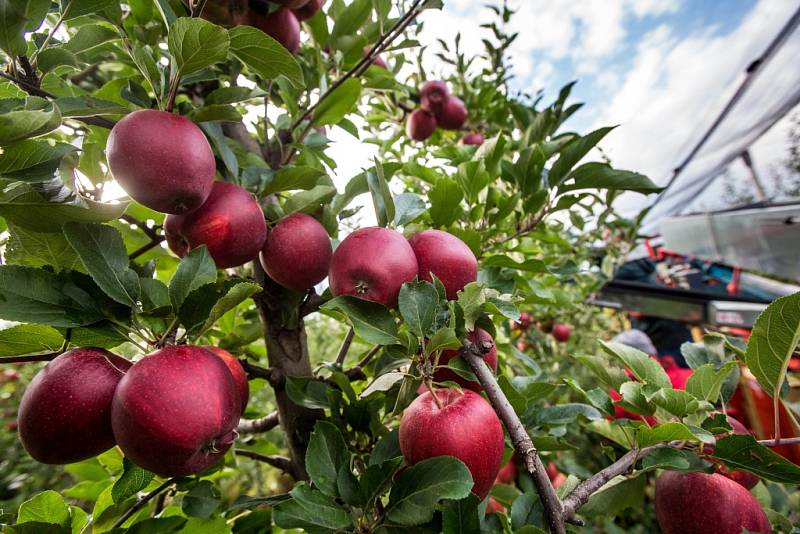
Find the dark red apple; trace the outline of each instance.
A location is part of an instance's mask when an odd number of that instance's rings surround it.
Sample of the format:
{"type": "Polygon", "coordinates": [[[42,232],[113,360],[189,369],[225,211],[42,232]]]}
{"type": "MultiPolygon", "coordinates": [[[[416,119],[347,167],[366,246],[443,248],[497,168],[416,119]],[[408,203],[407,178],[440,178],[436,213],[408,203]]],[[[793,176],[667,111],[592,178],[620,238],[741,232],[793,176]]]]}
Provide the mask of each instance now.
{"type": "Polygon", "coordinates": [[[241,187],[225,182],[215,182],[209,198],[199,209],[184,215],[167,215],[164,224],[164,230],[169,247],[181,258],[189,251],[201,245],[205,245],[218,268],[229,268],[239,266],[257,257],[266,239],[266,223],[262,210],[253,195],[241,187]]]}
{"type": "Polygon", "coordinates": [[[331,291],[334,296],[349,295],[382,304],[389,307],[395,307],[402,284],[413,280],[417,277],[418,265],[414,252],[403,235],[394,230],[377,227],[370,227],[357,230],[345,238],[334,251],[331,261],[329,273],[329,282],[331,291]]]}
{"type": "Polygon", "coordinates": [[[246,373],[238,359],[227,351],[218,347],[212,346],[204,346],[203,348],[207,349],[221,358],[228,368],[234,380],[239,396],[241,409],[241,413],[245,412],[249,398],[249,384],[246,373]]]}
{"type": "Polygon", "coordinates": [[[495,484],[508,484],[512,485],[515,483],[517,471],[513,455],[512,457],[500,470],[495,480],[495,484]]]}
{"type": "Polygon", "coordinates": [[[522,312],[517,322],[512,322],[512,329],[527,330],[533,323],[533,317],[530,313],[526,312],[522,312]]]}
{"type": "Polygon", "coordinates": [[[445,102],[440,113],[436,113],[436,119],[439,126],[445,129],[452,130],[457,130],[461,128],[466,120],[468,113],[467,109],[464,103],[460,98],[451,95],[445,102]]]}
{"type": "Polygon", "coordinates": [[[400,423],[399,444],[406,463],[412,465],[429,458],[447,455],[460,459],[471,472],[474,483],[472,490],[481,500],[488,494],[500,470],[504,448],[504,433],[499,419],[490,404],[479,395],[471,390],[436,389],[436,395],[443,408],[438,407],[430,391],[419,396],[405,409],[400,423]]]}
{"type": "Polygon", "coordinates": [[[20,376],[18,372],[12,369],[6,369],[3,373],[2,377],[0,377],[0,382],[6,382],[6,381],[10,382],[17,381],[20,376]]]}
{"type": "Polygon", "coordinates": [[[5,426],[6,426],[6,429],[12,432],[16,432],[18,429],[18,420],[14,420],[8,421],[5,426]]]}
{"type": "Polygon", "coordinates": [[[300,25],[298,19],[292,11],[286,7],[282,7],[270,14],[266,15],[257,12],[251,9],[249,12],[247,24],[257,28],[273,38],[286,48],[291,54],[296,54],[299,49],[300,43],[300,25]]]}
{"type": "Polygon", "coordinates": [[[304,21],[309,19],[316,15],[321,9],[325,2],[325,0],[311,0],[303,6],[299,8],[294,10],[295,15],[299,21],[304,21]]]}
{"type": "MultiPolygon", "coordinates": [[[[447,350],[442,352],[439,358],[439,366],[434,373],[434,381],[439,382],[452,381],[457,383],[463,387],[477,392],[482,390],[480,383],[476,381],[467,380],[459,375],[453,370],[447,367],[448,362],[460,354],[458,350],[447,350]]],[[[498,363],[496,346],[492,337],[489,333],[480,328],[477,328],[467,335],[468,340],[479,345],[485,342],[493,344],[490,350],[484,354],[484,360],[489,367],[496,373],[498,363]]]]}
{"type": "Polygon", "coordinates": [[[566,481],[567,477],[562,473],[558,469],[554,462],[549,462],[546,467],[546,470],[548,477],[553,485],[556,489],[562,486],[566,481]]]}
{"type": "Polygon", "coordinates": [[[479,133],[473,132],[467,134],[461,139],[461,143],[465,145],[474,145],[478,146],[482,145],[485,141],[484,136],[479,133]]]}
{"type": "Polygon", "coordinates": [[[109,169],[115,179],[131,198],[152,209],[163,213],[182,214],[199,208],[210,194],[216,170],[215,159],[208,141],[200,128],[184,117],[168,112],[153,110],[139,110],[127,115],[113,127],[107,141],[106,152],[109,169]]]}
{"type": "Polygon", "coordinates": [[[569,340],[571,333],[571,329],[569,325],[562,323],[558,323],[553,326],[552,333],[553,337],[559,342],[566,342],[569,340]]]}
{"type": "Polygon", "coordinates": [[[419,268],[418,274],[420,279],[432,282],[432,273],[445,285],[447,300],[456,300],[458,292],[466,285],[477,280],[477,274],[478,266],[476,257],[471,250],[463,241],[449,233],[431,228],[418,233],[409,238],[409,242],[416,256],[419,268]]]}
{"type": "Polygon", "coordinates": [[[418,141],[423,141],[431,136],[435,131],[437,124],[435,117],[428,112],[422,109],[417,109],[410,114],[407,120],[406,127],[406,134],[412,139],[418,141]]]}
{"type": "Polygon", "coordinates": [[[100,348],[77,348],[58,356],[37,373],[23,394],[19,408],[18,423],[21,442],[30,455],[39,462],[51,464],[67,464],[93,457],[116,445],[111,425],[111,404],[115,389],[125,373],[132,366],[129,361],[100,348]]]}
{"type": "Polygon", "coordinates": [[[420,91],[420,104],[421,108],[435,115],[441,113],[450,95],[447,85],[444,81],[429,81],[424,83],[420,91]]]}
{"type": "Polygon", "coordinates": [[[111,421],[117,442],[127,458],[139,466],[165,477],[185,476],[197,473],[211,466],[222,457],[232,444],[241,411],[239,393],[230,371],[221,358],[200,346],[181,345],[165,347],[145,357],[134,365],[120,382],[113,399],[111,421]]]}
{"type": "Polygon", "coordinates": [[[330,239],[324,227],[315,218],[303,213],[295,213],[281,220],[269,230],[267,238],[260,255],[260,261],[266,273],[280,285],[298,292],[305,292],[326,277],[331,262],[332,250],[330,239]]]}
{"type": "Polygon", "coordinates": [[[708,474],[696,472],[686,473],[666,471],[656,481],[655,506],[658,522],[663,534],[740,534],[744,528],[751,532],[770,534],[772,530],[766,515],[755,497],[739,484],[718,474],[708,474]]]}

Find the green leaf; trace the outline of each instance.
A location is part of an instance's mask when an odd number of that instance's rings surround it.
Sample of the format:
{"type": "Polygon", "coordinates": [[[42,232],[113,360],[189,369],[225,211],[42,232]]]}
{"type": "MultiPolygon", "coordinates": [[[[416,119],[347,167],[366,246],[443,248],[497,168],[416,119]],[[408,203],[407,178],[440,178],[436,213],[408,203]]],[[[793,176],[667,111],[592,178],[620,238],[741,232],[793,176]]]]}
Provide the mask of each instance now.
{"type": "Polygon", "coordinates": [[[319,182],[327,177],[324,171],[313,167],[303,166],[295,166],[291,167],[283,167],[274,174],[271,181],[267,185],[264,190],[263,194],[268,195],[273,193],[294,190],[310,190],[319,185],[326,185],[319,182]]]}
{"type": "Polygon", "coordinates": [[[765,479],[780,483],[796,485],[800,483],[800,466],[794,464],[775,452],[757,442],[752,435],[732,435],[718,441],[712,454],[713,457],[722,461],[731,469],[751,472],[765,479]]]}
{"type": "Polygon", "coordinates": [[[211,517],[219,507],[221,502],[219,492],[211,482],[207,480],[202,480],[192,487],[188,493],[183,497],[181,509],[186,515],[196,517],[207,519],[211,517]]]}
{"type": "Polygon", "coordinates": [[[667,374],[658,362],[658,361],[641,351],[623,344],[600,341],[600,345],[606,353],[622,362],[622,364],[630,370],[638,380],[664,388],[672,388],[672,385],[667,374]]]}
{"type": "Polygon", "coordinates": [[[111,495],[114,503],[121,503],[145,489],[154,478],[154,474],[134,464],[126,458],[123,460],[124,472],[114,483],[111,491],[111,495]]]}
{"type": "Polygon", "coordinates": [[[4,50],[10,58],[26,54],[26,45],[23,36],[27,22],[24,11],[20,7],[18,0],[0,0],[0,49],[4,50]]]}
{"type": "Polygon", "coordinates": [[[629,380],[627,375],[624,370],[614,365],[610,365],[607,359],[601,357],[588,355],[578,355],[575,358],[588,367],[596,376],[604,386],[618,391],[621,385],[629,380]]]}
{"type": "Polygon", "coordinates": [[[370,343],[385,345],[397,342],[397,326],[393,317],[387,308],[379,304],[349,296],[340,296],[332,299],[321,306],[323,310],[339,311],[347,317],[359,337],[370,343]]]}
{"type": "Polygon", "coordinates": [[[605,127],[594,131],[582,137],[576,136],[574,140],[567,144],[561,151],[559,158],[553,165],[549,173],[548,179],[551,185],[555,185],[559,184],[572,168],[576,164],[615,127],[605,127]]]}
{"type": "Polygon", "coordinates": [[[40,109],[27,109],[0,114],[0,146],[8,145],[21,140],[46,134],[61,126],[61,115],[59,110],[53,103],[48,103],[40,109]]]}
{"type": "Polygon", "coordinates": [[[404,283],[399,292],[398,309],[410,331],[420,338],[427,336],[435,318],[439,300],[438,293],[432,283],[424,281],[404,283]]]}
{"type": "Polygon", "coordinates": [[[686,386],[686,391],[699,399],[708,401],[714,403],[719,399],[722,386],[737,366],[737,362],[733,360],[727,362],[717,371],[713,364],[705,364],[695,369],[687,381],[686,386]]]}
{"type": "Polygon", "coordinates": [[[780,390],[784,382],[789,361],[800,340],[800,291],[794,294],[775,299],[757,318],[750,337],[745,355],[745,361],[748,367],[756,377],[760,385],[775,398],[780,395],[780,390]]]}
{"type": "Polygon", "coordinates": [[[449,226],[458,219],[463,212],[461,206],[462,194],[461,189],[457,182],[448,178],[440,178],[429,192],[429,200],[431,204],[429,211],[434,226],[449,226]]]}
{"type": "Polygon", "coordinates": [[[312,409],[330,409],[330,401],[327,394],[329,387],[325,382],[306,377],[287,377],[286,388],[287,394],[291,401],[297,405],[312,409]]]}
{"type": "Polygon", "coordinates": [[[338,497],[337,483],[338,473],[343,466],[349,467],[350,457],[347,446],[339,429],[333,424],[323,421],[318,421],[310,439],[306,454],[306,468],[313,483],[325,494],[331,497],[338,497]]]}
{"type": "Polygon", "coordinates": [[[65,20],[72,19],[81,16],[100,12],[108,8],[114,4],[114,0],[62,0],[62,13],[67,13],[65,20]]]}
{"type": "Polygon", "coordinates": [[[449,349],[455,349],[460,348],[461,342],[456,335],[454,328],[444,327],[439,329],[431,335],[429,340],[424,347],[426,356],[434,352],[449,349]]]}
{"type": "Polygon", "coordinates": [[[324,99],[319,104],[315,110],[312,119],[313,126],[331,125],[336,124],[355,108],[359,100],[361,93],[361,83],[359,79],[351,78],[344,82],[324,99]]]}
{"type": "Polygon", "coordinates": [[[80,27],[77,32],[64,44],[64,48],[77,55],[110,42],[119,39],[119,34],[106,26],[99,24],[87,24],[80,27]]]}
{"type": "Polygon", "coordinates": [[[78,97],[64,97],[56,99],[56,103],[63,117],[80,117],[103,116],[109,116],[127,114],[130,110],[126,107],[120,105],[112,101],[99,99],[88,96],[80,96],[78,97]]]}
{"type": "Polygon", "coordinates": [[[581,514],[590,517],[600,516],[605,517],[614,517],[620,512],[628,508],[638,507],[642,505],[644,496],[647,477],[643,476],[636,476],[632,478],[618,476],[607,483],[602,490],[592,495],[587,502],[579,510],[581,514]]]}
{"type": "Polygon", "coordinates": [[[469,495],[473,482],[470,472],[462,462],[450,456],[441,456],[423,460],[404,472],[393,485],[390,495],[387,518],[394,523],[405,526],[417,525],[430,520],[433,516],[437,501],[444,499],[461,499],[469,495]]]}
{"type": "Polygon", "coordinates": [[[416,194],[412,193],[402,193],[395,196],[393,200],[395,208],[394,226],[403,226],[415,220],[426,211],[426,206],[424,200],[416,194]]]}
{"type": "Polygon", "coordinates": [[[139,284],[139,277],[129,266],[129,260],[121,234],[114,228],[106,225],[92,224],[66,223],[63,230],[67,240],[80,257],[87,270],[100,288],[110,297],[120,303],[133,308],[137,307],[141,292],[139,284]]]}
{"type": "Polygon", "coordinates": [[[390,190],[387,181],[384,176],[383,169],[379,161],[376,160],[375,172],[367,171],[367,182],[372,198],[377,220],[379,226],[385,227],[394,220],[395,212],[395,208],[390,190]]]}
{"type": "Polygon", "coordinates": [[[635,172],[615,169],[604,163],[593,162],[582,165],[569,174],[567,181],[572,183],[565,183],[559,187],[559,193],[565,193],[571,191],[583,189],[603,189],[623,191],[632,191],[645,194],[660,192],[663,188],[656,185],[646,176],[635,172]]]}
{"type": "Polygon", "coordinates": [[[569,424],[575,421],[578,416],[582,416],[589,420],[597,420],[602,419],[602,414],[594,407],[586,404],[576,403],[566,403],[557,405],[545,407],[537,411],[534,417],[535,424],[540,425],[544,424],[555,425],[560,425],[569,424]]]}
{"type": "Polygon", "coordinates": [[[469,331],[473,330],[475,323],[483,312],[484,305],[486,301],[486,297],[484,289],[476,282],[471,282],[464,287],[457,295],[457,303],[463,311],[465,324],[465,328],[469,331]]]}
{"type": "Polygon", "coordinates": [[[237,26],[229,30],[230,40],[230,49],[233,55],[264,79],[271,80],[282,75],[295,87],[299,88],[303,86],[303,75],[300,67],[295,58],[277,41],[257,28],[249,26],[237,26]]]}
{"type": "Polygon", "coordinates": [[[507,268],[534,273],[546,273],[550,272],[545,263],[541,260],[532,258],[524,260],[523,262],[518,262],[508,256],[502,255],[495,255],[489,257],[482,261],[482,267],[494,267],[507,268]]]}
{"type": "Polygon", "coordinates": [[[652,397],[652,401],[658,406],[677,417],[682,418],[696,411],[699,407],[699,402],[694,396],[686,391],[671,389],[661,389],[652,397]]]}
{"type": "Polygon", "coordinates": [[[49,326],[34,324],[21,324],[0,330],[0,356],[12,356],[36,353],[53,352],[59,350],[63,342],[63,337],[60,332],[49,326]]]}
{"type": "Polygon", "coordinates": [[[640,447],[644,447],[658,443],[674,441],[699,441],[699,437],[694,433],[684,424],[677,422],[667,422],[654,427],[640,427],[637,431],[637,442],[640,447]]]}
{"type": "Polygon", "coordinates": [[[333,198],[336,193],[335,187],[328,185],[318,185],[308,191],[301,191],[291,196],[284,204],[284,211],[287,215],[296,212],[305,212],[307,213],[316,211],[321,205],[327,203],[333,198]]]}
{"type": "Polygon", "coordinates": [[[0,318],[13,321],[42,324],[57,327],[76,327],[92,324],[102,319],[102,314],[96,309],[93,297],[65,278],[41,269],[17,266],[0,266],[0,318]]]}
{"type": "Polygon", "coordinates": [[[168,48],[175,61],[176,67],[181,76],[185,76],[226,59],[230,45],[230,39],[227,30],[200,18],[194,18],[180,17],[170,27],[168,38],[168,48]]]}
{"type": "Polygon", "coordinates": [[[372,0],[354,0],[336,17],[334,26],[330,36],[331,40],[336,40],[342,37],[352,35],[357,33],[367,21],[372,8],[372,0]]]}
{"type": "Polygon", "coordinates": [[[442,521],[443,519],[442,530],[443,534],[457,534],[480,531],[480,521],[478,513],[479,498],[474,494],[470,493],[467,497],[459,500],[446,500],[443,507],[442,521]]]}
{"type": "Polygon", "coordinates": [[[209,328],[226,313],[233,309],[248,298],[262,290],[261,286],[255,283],[249,282],[241,282],[234,285],[214,304],[204,325],[203,330],[209,328]]]}
{"type": "Polygon", "coordinates": [[[206,247],[201,245],[188,253],[181,261],[169,284],[169,292],[174,311],[179,309],[188,294],[202,286],[216,281],[216,267],[206,247]]]}
{"type": "Polygon", "coordinates": [[[274,507],[273,516],[276,525],[282,528],[299,528],[311,532],[323,532],[338,531],[352,526],[352,521],[348,513],[343,509],[331,498],[301,482],[291,490],[292,500],[285,501],[274,507]]]}
{"type": "Polygon", "coordinates": [[[37,67],[44,73],[49,72],[60,66],[65,66],[76,67],[78,62],[74,54],[65,48],[57,47],[51,47],[42,51],[37,58],[37,67]]]}
{"type": "Polygon", "coordinates": [[[45,233],[33,232],[8,222],[9,239],[6,245],[5,259],[8,264],[17,265],[23,265],[35,267],[49,266],[58,271],[66,269],[83,269],[80,259],[62,233],[45,233]]]}
{"type": "Polygon", "coordinates": [[[62,497],[55,491],[51,490],[47,490],[38,494],[20,505],[17,517],[17,523],[20,524],[31,522],[35,522],[53,524],[64,526],[68,526],[70,522],[69,508],[62,497]]]}
{"type": "Polygon", "coordinates": [[[30,140],[24,140],[12,144],[4,148],[0,156],[0,176],[15,180],[44,180],[52,178],[64,156],[77,149],[73,145],[47,140],[42,141],[30,140]]]}
{"type": "Polygon", "coordinates": [[[139,281],[141,289],[142,310],[146,312],[168,307],[171,306],[168,289],[166,285],[158,279],[150,278],[140,278],[139,281]]]}

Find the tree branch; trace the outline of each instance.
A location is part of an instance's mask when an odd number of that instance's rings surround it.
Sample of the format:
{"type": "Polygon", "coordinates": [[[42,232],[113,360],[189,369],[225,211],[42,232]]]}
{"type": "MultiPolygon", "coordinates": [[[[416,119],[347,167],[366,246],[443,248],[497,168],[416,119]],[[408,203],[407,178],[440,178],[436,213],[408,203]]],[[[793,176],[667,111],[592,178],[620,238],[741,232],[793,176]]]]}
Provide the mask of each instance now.
{"type": "Polygon", "coordinates": [[[319,295],[312,289],[308,296],[301,306],[299,312],[301,318],[311,314],[318,311],[319,307],[327,301],[319,295]]]}
{"type": "Polygon", "coordinates": [[[461,351],[461,356],[471,367],[487,395],[492,405],[504,424],[511,438],[517,453],[524,459],[527,470],[533,477],[534,483],[544,508],[544,513],[546,521],[552,534],[565,534],[564,516],[561,503],[549,478],[533,443],[525,428],[508,400],[500,388],[491,371],[484,361],[483,354],[492,347],[479,346],[466,340],[461,351]]]}
{"type": "Polygon", "coordinates": [[[113,530],[120,527],[133,515],[147,504],[151,500],[177,481],[179,477],[175,477],[167,480],[159,486],[141,498],[117,520],[111,528],[113,530]]]}
{"type": "Polygon", "coordinates": [[[774,447],[788,445],[796,445],[800,444],[800,437],[794,437],[792,438],[785,438],[766,440],[758,440],[758,443],[767,447],[774,447]]]}
{"type": "Polygon", "coordinates": [[[360,61],[340,78],[311,106],[297,119],[293,122],[289,129],[292,133],[303,122],[311,118],[315,109],[339,87],[346,81],[351,78],[361,75],[378,55],[386,49],[403,31],[418,14],[420,6],[424,0],[415,0],[408,12],[401,17],[395,24],[395,25],[382,35],[369,53],[364,55],[360,61]]]}
{"type": "Polygon", "coordinates": [[[237,428],[237,432],[240,434],[250,434],[268,431],[275,427],[279,424],[278,412],[273,412],[261,418],[250,420],[241,420],[237,428]]]}
{"type": "Polygon", "coordinates": [[[354,329],[350,327],[341,345],[336,359],[336,363],[341,366],[345,359],[353,340],[355,334],[354,329]]]}
{"type": "Polygon", "coordinates": [[[253,364],[245,359],[238,360],[246,372],[249,378],[262,378],[268,381],[272,387],[280,387],[284,384],[285,380],[280,371],[272,368],[266,368],[253,364]]]}
{"type": "Polygon", "coordinates": [[[344,372],[350,381],[365,380],[366,376],[363,371],[363,369],[372,359],[375,355],[379,353],[382,348],[382,345],[377,345],[372,348],[356,366],[345,371],[344,372]]]}
{"type": "Polygon", "coordinates": [[[63,351],[59,352],[54,352],[42,354],[26,355],[20,356],[0,357],[0,365],[5,364],[20,363],[37,362],[50,361],[62,353],[63,351]]]}
{"type": "Polygon", "coordinates": [[[151,241],[138,249],[134,251],[129,255],[129,259],[132,260],[140,256],[159,245],[159,244],[166,239],[162,236],[158,236],[155,238],[151,238],[151,241]]]}
{"type": "Polygon", "coordinates": [[[240,449],[235,449],[235,455],[247,457],[273,466],[288,474],[292,474],[292,463],[290,459],[282,456],[272,455],[265,455],[252,451],[240,449]]]}

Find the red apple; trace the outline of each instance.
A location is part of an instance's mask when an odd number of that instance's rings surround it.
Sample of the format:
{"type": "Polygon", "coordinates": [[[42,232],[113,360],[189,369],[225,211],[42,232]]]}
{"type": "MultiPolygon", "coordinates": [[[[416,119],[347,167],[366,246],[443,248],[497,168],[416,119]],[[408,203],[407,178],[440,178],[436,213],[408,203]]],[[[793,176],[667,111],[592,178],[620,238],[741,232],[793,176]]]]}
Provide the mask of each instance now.
{"type": "Polygon", "coordinates": [[[658,522],[663,534],[739,534],[744,529],[753,532],[769,534],[772,530],[766,515],[755,497],[740,485],[718,474],[708,474],[696,472],[686,473],[667,471],[660,476],[656,483],[655,506],[658,522]]]}
{"type": "Polygon", "coordinates": [[[113,127],[107,141],[106,152],[109,169],[115,179],[131,198],[152,209],[163,213],[182,214],[199,208],[210,194],[216,170],[215,159],[208,141],[200,128],[184,117],[168,112],[152,110],[139,110],[127,115],[113,127]]]}
{"type": "Polygon", "coordinates": [[[2,382],[8,381],[9,382],[17,381],[20,375],[16,370],[10,369],[6,369],[3,373],[2,377],[2,382]]]}
{"type": "Polygon", "coordinates": [[[330,239],[324,227],[315,218],[303,213],[295,213],[283,219],[270,229],[260,255],[260,261],[266,273],[280,285],[298,292],[305,292],[326,277],[330,265],[332,250],[330,239]]]}
{"type": "Polygon", "coordinates": [[[552,333],[553,337],[559,342],[566,342],[569,340],[571,333],[571,329],[569,325],[561,323],[553,325],[552,333]]]}
{"type": "Polygon", "coordinates": [[[420,102],[421,108],[435,115],[441,113],[444,108],[445,104],[449,97],[449,91],[447,85],[444,81],[429,81],[422,85],[420,92],[420,102]]]}
{"type": "MultiPolygon", "coordinates": [[[[379,56],[377,56],[372,60],[371,64],[384,69],[388,70],[388,67],[384,60],[379,56]]],[[[372,50],[372,47],[364,47],[364,54],[365,58],[372,50]]]]}
{"type": "Polygon", "coordinates": [[[168,215],[164,223],[164,230],[169,247],[179,256],[184,256],[188,251],[205,244],[218,268],[229,268],[239,266],[257,257],[266,239],[266,223],[262,210],[253,195],[246,190],[236,185],[224,182],[215,182],[209,198],[199,209],[184,215],[168,215]]]}
{"type": "Polygon", "coordinates": [[[500,470],[504,448],[504,433],[499,419],[490,404],[479,395],[469,390],[453,389],[436,389],[436,394],[443,408],[438,407],[430,391],[419,396],[405,409],[400,423],[399,436],[400,447],[405,460],[410,466],[428,458],[449,455],[461,460],[471,472],[474,484],[472,490],[481,500],[488,494],[500,470]]]}
{"type": "Polygon", "coordinates": [[[497,513],[504,513],[507,511],[505,506],[501,505],[494,497],[490,497],[487,504],[485,514],[497,513]]]}
{"type": "Polygon", "coordinates": [[[239,393],[229,368],[218,356],[199,346],[182,345],[165,347],[145,357],[132,367],[118,385],[112,404],[112,427],[118,444],[127,458],[139,466],[165,477],[185,476],[197,473],[209,467],[222,458],[234,441],[235,430],[241,413],[239,393]]]}
{"type": "MultiPolygon", "coordinates": [[[[439,358],[439,366],[434,373],[434,380],[438,382],[452,381],[457,383],[463,387],[477,392],[482,390],[480,383],[476,381],[471,381],[464,378],[459,375],[453,370],[447,367],[448,362],[460,354],[458,350],[447,350],[442,352],[439,358]]],[[[491,370],[496,373],[498,363],[496,346],[492,337],[489,333],[480,328],[477,328],[467,335],[468,340],[479,345],[485,342],[490,342],[492,345],[491,349],[483,356],[484,360],[491,370]]]]}
{"type": "Polygon", "coordinates": [[[467,109],[464,103],[460,98],[451,95],[445,102],[440,112],[436,114],[436,119],[439,126],[445,129],[452,130],[457,130],[461,128],[466,120],[468,113],[467,109]]]}
{"type": "Polygon", "coordinates": [[[461,143],[465,145],[475,145],[479,146],[483,144],[485,140],[484,136],[479,133],[473,132],[467,134],[461,139],[461,143]]]}
{"type": "Polygon", "coordinates": [[[430,137],[435,131],[437,124],[435,117],[428,112],[422,109],[417,109],[410,114],[407,120],[406,127],[406,133],[412,140],[422,141],[430,137]]]}
{"type": "Polygon", "coordinates": [[[239,396],[241,410],[241,414],[245,411],[249,398],[249,384],[246,373],[238,359],[227,351],[218,347],[212,346],[204,346],[204,348],[219,356],[228,368],[234,380],[239,396]]]}
{"type": "Polygon", "coordinates": [[[115,389],[125,373],[131,366],[130,362],[103,349],[97,348],[77,348],[60,355],[47,364],[33,379],[23,394],[19,408],[18,423],[21,442],[30,455],[39,462],[51,464],[67,464],[93,457],[116,445],[111,425],[111,404],[115,389]]]}
{"type": "Polygon", "coordinates": [[[399,232],[386,228],[371,227],[358,230],[346,237],[334,251],[331,261],[329,273],[329,282],[331,291],[334,296],[349,295],[382,304],[389,307],[396,307],[401,284],[414,280],[418,270],[417,260],[411,247],[406,239],[399,232]]]}
{"type": "Polygon", "coordinates": [[[512,457],[506,465],[501,468],[495,480],[495,484],[508,484],[512,485],[515,483],[517,471],[513,455],[512,457]]]}
{"type": "Polygon", "coordinates": [[[300,8],[294,10],[295,15],[299,21],[304,21],[309,19],[316,15],[321,9],[325,2],[325,0],[311,0],[300,8]]]}
{"type": "Polygon", "coordinates": [[[248,14],[248,19],[247,24],[256,27],[273,38],[286,48],[291,54],[296,54],[299,49],[300,43],[300,25],[298,19],[292,11],[286,7],[282,7],[270,14],[266,15],[257,12],[251,9],[248,14]]]}
{"type": "Polygon", "coordinates": [[[18,429],[18,420],[14,420],[8,421],[5,426],[6,426],[6,429],[12,432],[16,432],[18,429]]]}
{"type": "Polygon", "coordinates": [[[431,228],[418,233],[409,238],[409,242],[417,258],[419,269],[419,279],[432,282],[432,273],[445,285],[447,300],[455,300],[459,291],[466,285],[477,280],[478,265],[475,256],[471,250],[463,241],[449,233],[431,228]]]}

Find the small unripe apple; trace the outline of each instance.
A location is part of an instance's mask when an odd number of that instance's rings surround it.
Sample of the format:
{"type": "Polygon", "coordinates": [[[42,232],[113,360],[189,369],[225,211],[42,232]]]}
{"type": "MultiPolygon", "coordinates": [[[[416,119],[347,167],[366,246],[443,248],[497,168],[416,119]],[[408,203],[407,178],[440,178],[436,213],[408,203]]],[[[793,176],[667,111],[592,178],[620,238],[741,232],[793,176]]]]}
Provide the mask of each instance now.
{"type": "Polygon", "coordinates": [[[261,208],[251,193],[239,186],[224,182],[215,182],[207,201],[199,209],[184,215],[168,215],[164,222],[164,232],[170,249],[181,257],[198,246],[205,245],[218,268],[229,268],[239,266],[257,257],[266,239],[266,222],[261,208]]]}
{"type": "Polygon", "coordinates": [[[556,341],[564,343],[568,341],[570,337],[571,333],[571,329],[569,325],[563,323],[559,323],[554,325],[552,330],[552,334],[556,341]]]}
{"type": "Polygon", "coordinates": [[[471,250],[463,241],[449,233],[431,228],[418,233],[409,238],[409,242],[417,258],[419,269],[419,279],[432,282],[432,273],[444,284],[447,300],[456,300],[458,292],[462,290],[468,283],[476,281],[478,267],[477,260],[471,250]]]}
{"type": "Polygon", "coordinates": [[[461,139],[461,143],[465,145],[474,145],[478,146],[482,145],[485,141],[484,135],[476,132],[472,132],[467,134],[461,139]]]}
{"type": "Polygon", "coordinates": [[[241,413],[244,413],[249,400],[249,384],[246,373],[238,359],[227,351],[218,347],[212,346],[204,346],[203,348],[210,351],[222,359],[222,360],[228,368],[234,380],[239,396],[241,408],[241,413]]]}
{"type": "Polygon", "coordinates": [[[221,358],[202,347],[186,345],[165,347],[145,357],[134,365],[120,382],[114,395],[111,412],[112,427],[118,444],[127,458],[139,466],[165,477],[185,476],[197,473],[209,467],[222,458],[233,442],[241,411],[239,393],[230,371],[221,358]]]}
{"type": "Polygon", "coordinates": [[[472,490],[481,500],[485,498],[500,470],[504,448],[504,433],[499,419],[490,404],[479,395],[471,390],[436,389],[436,395],[443,408],[438,407],[430,391],[419,396],[405,409],[400,423],[399,444],[406,463],[412,465],[429,458],[448,455],[457,458],[465,464],[472,475],[474,484],[472,490]]]}
{"type": "Polygon", "coordinates": [[[347,236],[334,251],[331,261],[329,273],[329,282],[331,291],[334,296],[349,295],[382,304],[389,307],[396,307],[400,289],[403,284],[417,278],[418,264],[413,250],[403,235],[394,230],[377,227],[370,227],[358,230],[347,236]]]}
{"type": "Polygon", "coordinates": [[[19,408],[18,423],[21,442],[30,455],[39,462],[51,464],[68,464],[93,457],[113,447],[115,442],[111,424],[111,404],[116,387],[131,365],[129,361],[100,348],[77,348],[60,355],[47,364],[33,379],[23,394],[19,408]]]}
{"type": "Polygon", "coordinates": [[[260,255],[260,261],[266,273],[277,283],[296,292],[306,291],[324,279],[327,275],[331,260],[332,250],[330,239],[324,227],[315,218],[303,213],[295,213],[281,220],[269,230],[267,238],[260,255]]]}
{"type": "Polygon", "coordinates": [[[435,131],[437,124],[436,118],[430,113],[422,109],[417,109],[410,114],[407,120],[406,127],[406,134],[412,139],[418,141],[423,141],[431,136],[435,131]]]}
{"type": "Polygon", "coordinates": [[[210,194],[216,170],[215,159],[208,141],[200,128],[184,117],[168,112],[153,110],[140,110],[129,114],[115,124],[107,140],[106,153],[109,169],[115,179],[131,198],[156,211],[174,214],[187,213],[200,207],[210,194]]]}
{"type": "MultiPolygon", "coordinates": [[[[467,380],[459,375],[453,370],[447,367],[448,362],[459,355],[459,350],[446,350],[441,353],[438,362],[439,366],[434,372],[434,380],[438,382],[452,381],[457,383],[463,387],[477,392],[482,390],[480,383],[476,381],[467,380]]],[[[484,360],[491,370],[496,373],[498,363],[496,346],[494,340],[490,334],[481,328],[476,328],[467,335],[467,339],[471,342],[476,344],[480,347],[485,342],[491,343],[491,347],[483,356],[484,360]]]]}
{"type": "Polygon", "coordinates": [[[303,6],[299,8],[294,10],[295,15],[299,21],[304,21],[309,19],[316,15],[321,9],[325,2],[325,0],[311,0],[303,6]]]}
{"type": "Polygon", "coordinates": [[[422,87],[420,91],[420,104],[421,108],[435,115],[441,113],[444,108],[444,106],[450,95],[447,85],[444,81],[427,81],[422,87]]]}
{"type": "Polygon", "coordinates": [[[467,109],[464,103],[460,98],[451,95],[445,102],[440,113],[436,113],[436,119],[439,126],[448,130],[457,130],[462,127],[468,115],[467,109]]]}
{"type": "Polygon", "coordinates": [[[300,46],[300,25],[298,19],[292,11],[286,7],[282,7],[266,16],[251,9],[248,14],[248,25],[254,26],[273,38],[286,48],[291,54],[296,54],[300,46]]]}
{"type": "Polygon", "coordinates": [[[672,471],[666,471],[656,481],[655,506],[658,522],[663,534],[740,534],[744,528],[751,532],[770,534],[772,530],[766,515],[755,497],[739,484],[718,474],[708,474],[697,472],[683,473],[672,471]]]}

